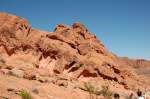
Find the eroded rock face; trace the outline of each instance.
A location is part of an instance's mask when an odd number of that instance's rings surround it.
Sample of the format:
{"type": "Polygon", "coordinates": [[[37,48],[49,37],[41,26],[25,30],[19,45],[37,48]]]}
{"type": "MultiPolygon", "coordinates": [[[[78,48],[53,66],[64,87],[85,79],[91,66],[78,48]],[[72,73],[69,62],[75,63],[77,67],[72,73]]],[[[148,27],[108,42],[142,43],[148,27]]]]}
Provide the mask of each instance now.
{"type": "Polygon", "coordinates": [[[72,79],[89,78],[89,77],[96,78],[101,78],[104,80],[115,82],[129,89],[136,83],[132,84],[128,82],[136,82],[138,86],[138,83],[140,81],[138,77],[133,71],[126,68],[122,68],[122,63],[119,62],[116,56],[109,52],[105,47],[101,41],[96,38],[96,36],[89,32],[87,28],[79,22],[75,23],[71,26],[68,26],[61,24],[56,27],[54,32],[49,32],[33,29],[31,27],[29,23],[25,19],[12,15],[4,13],[0,13],[0,52],[1,58],[6,59],[5,65],[9,66],[12,68],[18,68],[24,70],[27,78],[30,78],[27,76],[32,75],[36,78],[43,76],[47,77],[57,75],[55,74],[66,75],[72,79]]]}

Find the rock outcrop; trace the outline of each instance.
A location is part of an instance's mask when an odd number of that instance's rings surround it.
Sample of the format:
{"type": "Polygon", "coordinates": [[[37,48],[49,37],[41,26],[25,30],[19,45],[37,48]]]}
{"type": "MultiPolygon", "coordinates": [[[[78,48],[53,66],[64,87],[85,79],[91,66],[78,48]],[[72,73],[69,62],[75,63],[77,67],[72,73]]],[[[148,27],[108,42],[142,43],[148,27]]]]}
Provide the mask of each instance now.
{"type": "MultiPolygon", "coordinates": [[[[130,90],[134,89],[133,86],[143,87],[147,86],[147,82],[139,77],[130,67],[130,69],[123,66],[123,63],[119,62],[117,56],[111,53],[107,50],[102,42],[96,38],[96,36],[91,33],[85,26],[78,22],[73,24],[72,26],[68,26],[61,24],[57,26],[53,32],[48,32],[35,29],[32,28],[28,21],[22,18],[12,15],[4,13],[0,13],[0,57],[4,62],[0,64],[0,69],[7,69],[12,70],[13,68],[17,68],[20,70],[24,71],[24,78],[30,80],[37,80],[43,83],[48,81],[47,78],[65,75],[65,79],[68,81],[74,80],[78,82],[85,80],[86,81],[90,79],[94,79],[96,81],[104,81],[113,82],[117,85],[122,86],[126,90],[130,90]]],[[[66,83],[65,84],[67,87],[66,83]]]]}

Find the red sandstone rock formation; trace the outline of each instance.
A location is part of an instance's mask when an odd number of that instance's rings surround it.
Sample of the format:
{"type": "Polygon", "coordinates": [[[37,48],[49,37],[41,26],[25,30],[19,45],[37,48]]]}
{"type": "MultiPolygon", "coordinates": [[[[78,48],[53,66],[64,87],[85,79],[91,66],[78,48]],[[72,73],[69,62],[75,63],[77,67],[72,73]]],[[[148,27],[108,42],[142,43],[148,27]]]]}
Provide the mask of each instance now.
{"type": "MultiPolygon", "coordinates": [[[[90,78],[98,82],[103,82],[107,81],[116,85],[122,86],[123,90],[132,90],[134,86],[143,87],[147,86],[147,83],[145,79],[141,79],[133,70],[125,67],[123,62],[120,62],[116,56],[111,53],[107,50],[102,42],[96,38],[96,36],[91,33],[85,26],[78,22],[73,24],[72,26],[68,26],[61,24],[56,27],[54,32],[49,32],[33,29],[30,25],[25,19],[12,15],[4,13],[0,13],[0,58],[4,60],[4,63],[0,65],[0,68],[3,74],[7,74],[7,70],[10,71],[14,68],[20,69],[24,71],[24,79],[32,80],[36,80],[41,82],[45,82],[52,77],[52,78],[56,78],[64,75],[66,75],[62,78],[68,81],[72,81],[79,82],[84,80],[86,81],[90,79],[90,78]]],[[[58,84],[57,81],[52,81],[56,84],[58,84]]],[[[15,75],[19,75],[16,72],[15,75]]],[[[4,93],[1,90],[0,93],[4,93]]],[[[0,83],[0,88],[2,87],[0,83]]],[[[66,83],[63,85],[67,85],[66,83]]],[[[62,96],[65,97],[67,96],[62,96]]]]}

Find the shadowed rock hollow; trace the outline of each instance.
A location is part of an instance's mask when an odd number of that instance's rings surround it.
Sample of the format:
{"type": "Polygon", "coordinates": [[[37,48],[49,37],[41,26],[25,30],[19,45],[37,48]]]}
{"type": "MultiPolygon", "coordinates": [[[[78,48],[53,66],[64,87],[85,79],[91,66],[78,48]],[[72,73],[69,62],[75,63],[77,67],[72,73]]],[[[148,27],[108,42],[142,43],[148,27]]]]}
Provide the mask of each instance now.
{"type": "MultiPolygon", "coordinates": [[[[107,50],[102,42],[96,38],[96,36],[91,33],[84,25],[78,22],[73,24],[72,26],[68,26],[60,24],[55,28],[54,32],[49,32],[36,29],[33,29],[26,19],[9,14],[5,13],[0,13],[0,61],[1,59],[0,66],[0,78],[3,82],[7,82],[9,80],[14,79],[18,80],[15,86],[18,86],[13,90],[18,90],[22,87],[31,90],[35,83],[43,83],[40,86],[44,91],[40,93],[41,94],[33,96],[40,99],[47,99],[48,96],[46,96],[48,94],[47,90],[51,90],[42,86],[46,86],[50,78],[52,83],[51,87],[54,86],[52,89],[57,91],[50,93],[55,97],[62,97],[59,99],[76,99],[80,97],[82,99],[87,99],[84,95],[85,91],[80,90],[83,82],[89,81],[94,84],[101,83],[98,85],[102,85],[105,83],[109,84],[113,91],[118,91],[121,93],[127,93],[131,91],[134,91],[139,88],[143,88],[148,87],[148,82],[142,77],[136,74],[130,66],[125,66],[118,58],[118,57],[107,50]],[[81,95],[70,95],[70,97],[66,95],[67,92],[70,93],[70,90],[79,90],[77,94],[81,95]],[[61,86],[61,85],[66,87],[66,94],[62,91],[64,90],[56,87],[61,86]],[[32,84],[25,83],[21,86],[17,84],[23,80],[32,84]],[[17,78],[12,78],[10,74],[13,70],[13,75],[18,75],[17,78]],[[76,89],[73,87],[68,87],[70,83],[78,88],[76,89]],[[41,96],[45,95],[45,98],[41,96]],[[64,93],[60,94],[62,92],[64,93]]],[[[15,93],[13,94],[7,91],[8,87],[12,87],[13,85],[11,81],[7,87],[4,83],[0,83],[0,87],[4,91],[0,91],[0,95],[10,97],[18,97],[15,93]]]]}

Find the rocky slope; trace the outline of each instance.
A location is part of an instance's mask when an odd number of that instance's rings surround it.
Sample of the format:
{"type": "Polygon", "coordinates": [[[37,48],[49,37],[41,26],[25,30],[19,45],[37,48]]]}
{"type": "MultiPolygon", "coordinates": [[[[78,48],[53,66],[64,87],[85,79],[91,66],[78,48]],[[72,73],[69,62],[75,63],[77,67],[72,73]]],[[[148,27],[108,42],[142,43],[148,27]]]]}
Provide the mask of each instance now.
{"type": "Polygon", "coordinates": [[[141,75],[145,76],[148,80],[150,84],[150,61],[142,59],[130,59],[126,57],[121,57],[123,58],[119,58],[119,60],[121,63],[122,64],[125,66],[133,67],[134,71],[139,75],[141,75]]]}
{"type": "Polygon", "coordinates": [[[130,59],[126,57],[122,57],[122,59],[120,56],[120,62],[125,65],[127,65],[134,68],[150,68],[150,61],[143,59],[130,59]]]}
{"type": "MultiPolygon", "coordinates": [[[[122,99],[134,92],[139,88],[149,87],[148,82],[142,77],[136,74],[132,68],[133,67],[126,67],[124,63],[117,59],[119,58],[107,50],[102,42],[96,38],[96,36],[89,32],[87,28],[79,22],[75,23],[71,26],[67,26],[62,24],[58,25],[53,32],[42,31],[37,29],[33,29],[26,19],[9,14],[5,13],[0,13],[0,82],[0,97],[5,97],[9,99],[20,99],[17,93],[20,89],[26,89],[30,91],[34,99],[77,99],[79,98],[84,99],[88,98],[87,91],[85,87],[85,83],[89,82],[96,88],[102,89],[100,87],[107,84],[113,92],[116,92],[120,94],[122,99]],[[38,90],[38,93],[34,93],[34,89],[38,90]]],[[[100,99],[103,95],[97,95],[100,99]]]]}

